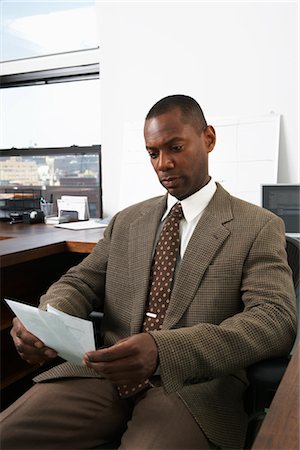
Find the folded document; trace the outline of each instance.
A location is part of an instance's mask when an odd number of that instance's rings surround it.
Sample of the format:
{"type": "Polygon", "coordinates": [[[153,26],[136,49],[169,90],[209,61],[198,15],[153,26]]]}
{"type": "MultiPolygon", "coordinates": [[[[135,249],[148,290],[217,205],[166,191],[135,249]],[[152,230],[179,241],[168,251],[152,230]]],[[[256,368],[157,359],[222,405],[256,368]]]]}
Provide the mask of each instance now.
{"type": "Polygon", "coordinates": [[[82,359],[85,352],[95,350],[95,342],[92,322],[87,320],[72,316],[56,309],[50,305],[47,305],[47,311],[42,310],[32,306],[16,301],[5,299],[9,306],[28,331],[37,337],[47,346],[57,351],[58,355],[68,361],[77,364],[82,364],[82,359]]]}

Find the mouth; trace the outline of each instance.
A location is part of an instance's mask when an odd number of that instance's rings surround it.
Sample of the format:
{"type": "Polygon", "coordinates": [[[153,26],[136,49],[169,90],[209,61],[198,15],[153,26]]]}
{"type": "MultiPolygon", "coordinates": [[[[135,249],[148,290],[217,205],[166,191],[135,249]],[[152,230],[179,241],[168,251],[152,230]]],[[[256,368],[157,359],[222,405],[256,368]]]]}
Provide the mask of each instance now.
{"type": "Polygon", "coordinates": [[[165,177],[160,180],[162,185],[167,189],[174,188],[178,183],[179,177],[169,176],[171,177],[165,177]]]}

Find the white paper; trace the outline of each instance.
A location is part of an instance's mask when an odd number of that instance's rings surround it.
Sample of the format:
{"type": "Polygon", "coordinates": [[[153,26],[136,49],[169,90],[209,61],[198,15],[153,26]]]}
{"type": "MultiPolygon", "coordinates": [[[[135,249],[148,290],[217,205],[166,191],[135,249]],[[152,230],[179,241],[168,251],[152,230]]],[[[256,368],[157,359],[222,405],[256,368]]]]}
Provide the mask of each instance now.
{"type": "Polygon", "coordinates": [[[47,312],[33,306],[7,299],[4,299],[28,331],[37,337],[47,346],[57,351],[58,355],[68,361],[77,364],[82,364],[82,359],[85,352],[95,350],[95,344],[93,326],[92,322],[77,317],[71,316],[52,307],[53,306],[47,305],[47,312]]]}
{"type": "Polygon", "coordinates": [[[61,211],[76,211],[78,214],[78,220],[85,220],[89,219],[88,199],[87,196],[66,196],[66,195],[61,197],[61,199],[57,199],[58,213],[59,218],[61,215],[61,211]]]}
{"type": "Polygon", "coordinates": [[[92,219],[85,221],[73,222],[58,224],[55,225],[56,228],[61,228],[73,230],[81,230],[90,229],[103,228],[107,227],[108,223],[107,222],[103,222],[96,219],[92,219]]]}

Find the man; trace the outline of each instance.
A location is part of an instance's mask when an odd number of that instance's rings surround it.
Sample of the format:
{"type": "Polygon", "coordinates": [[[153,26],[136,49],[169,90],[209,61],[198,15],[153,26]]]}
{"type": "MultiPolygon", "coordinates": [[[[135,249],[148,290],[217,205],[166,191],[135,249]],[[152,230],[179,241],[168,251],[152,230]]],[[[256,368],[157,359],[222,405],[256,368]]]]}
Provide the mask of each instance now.
{"type": "MultiPolygon", "coordinates": [[[[42,309],[48,303],[70,314],[85,317],[96,307],[104,312],[103,329],[105,348],[84,355],[82,367],[65,363],[43,374],[36,380],[37,384],[3,414],[3,448],[57,449],[94,448],[120,438],[120,449],[175,449],[242,448],[248,419],[243,409],[243,394],[247,386],[245,368],[258,360],[288,354],[295,338],[295,301],[291,273],[286,259],[284,226],[281,219],[269,212],[233,197],[209,177],[208,156],[214,147],[216,139],[213,127],[207,124],[200,107],[194,99],[183,95],[165,97],[152,107],[145,120],[144,134],[147,151],[160,182],[168,192],[166,196],[151,199],[125,209],[113,218],[102,239],[89,256],[55,283],[41,299],[42,309]],[[168,262],[157,262],[157,256],[164,258],[173,244],[176,249],[171,259],[176,263],[166,276],[168,262]],[[160,243],[168,222],[170,245],[160,243]],[[180,209],[177,218],[168,218],[174,204],[180,209]],[[156,287],[157,277],[166,288],[161,295],[157,292],[164,288],[156,287]],[[173,242],[179,231],[180,249],[173,242]]],[[[42,363],[57,354],[25,330],[18,319],[14,319],[12,337],[21,356],[31,363],[42,363]]]]}

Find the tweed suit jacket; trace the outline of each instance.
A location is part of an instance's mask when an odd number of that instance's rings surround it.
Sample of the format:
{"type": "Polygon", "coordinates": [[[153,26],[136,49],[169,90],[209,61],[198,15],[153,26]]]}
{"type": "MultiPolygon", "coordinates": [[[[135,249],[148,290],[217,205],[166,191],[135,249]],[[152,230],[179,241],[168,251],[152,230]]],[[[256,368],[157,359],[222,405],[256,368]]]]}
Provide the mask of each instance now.
{"type": "MultiPolygon", "coordinates": [[[[157,344],[162,385],[166,393],[177,392],[210,440],[224,448],[242,448],[246,432],[247,419],[243,406],[243,394],[247,386],[245,368],[258,360],[288,354],[293,344],[296,331],[295,297],[290,270],[285,253],[285,237],[283,221],[270,212],[236,198],[217,185],[217,190],[202,216],[190,240],[178,271],[162,330],[151,333],[157,344]]],[[[152,256],[157,227],[166,207],[166,196],[154,198],[130,207],[117,214],[106,229],[104,237],[96,246],[93,252],[77,266],[70,269],[41,299],[41,307],[45,308],[47,303],[76,316],[86,317],[94,308],[104,311],[103,327],[105,344],[110,345],[123,338],[141,331],[147,297],[152,256]]],[[[87,368],[65,363],[39,376],[37,382],[57,377],[77,376],[94,377],[102,376],[87,368]]]]}

